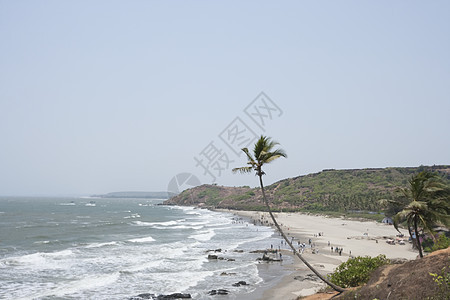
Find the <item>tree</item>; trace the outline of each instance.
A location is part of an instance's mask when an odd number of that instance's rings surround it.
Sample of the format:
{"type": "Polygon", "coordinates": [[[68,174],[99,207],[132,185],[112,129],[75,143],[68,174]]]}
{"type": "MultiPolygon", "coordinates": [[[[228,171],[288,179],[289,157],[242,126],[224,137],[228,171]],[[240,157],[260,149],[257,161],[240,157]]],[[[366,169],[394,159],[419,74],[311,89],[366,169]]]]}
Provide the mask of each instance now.
{"type": "Polygon", "coordinates": [[[408,181],[408,187],[399,189],[402,196],[400,201],[390,201],[398,206],[403,208],[394,215],[394,225],[397,230],[400,223],[406,221],[411,239],[414,241],[419,251],[420,257],[423,257],[422,247],[419,236],[419,226],[430,233],[435,240],[432,227],[438,224],[442,224],[448,226],[449,222],[450,203],[449,190],[447,186],[437,174],[426,171],[424,171],[412,176],[408,181]],[[412,229],[414,232],[415,240],[413,237],[412,229]]]}
{"type": "Polygon", "coordinates": [[[271,218],[277,229],[297,257],[313,272],[323,281],[335,290],[340,292],[344,291],[344,289],[334,284],[323,276],[305,260],[301,254],[296,249],[280,227],[273,214],[265,193],[262,177],[265,173],[262,168],[266,164],[271,162],[278,158],[282,157],[287,158],[287,155],[283,149],[273,149],[280,144],[272,140],[269,137],[261,136],[254,146],[253,153],[252,155],[246,147],[241,150],[246,154],[248,161],[247,166],[233,169],[233,173],[250,173],[254,171],[259,178],[260,186],[264,202],[271,218]]]}

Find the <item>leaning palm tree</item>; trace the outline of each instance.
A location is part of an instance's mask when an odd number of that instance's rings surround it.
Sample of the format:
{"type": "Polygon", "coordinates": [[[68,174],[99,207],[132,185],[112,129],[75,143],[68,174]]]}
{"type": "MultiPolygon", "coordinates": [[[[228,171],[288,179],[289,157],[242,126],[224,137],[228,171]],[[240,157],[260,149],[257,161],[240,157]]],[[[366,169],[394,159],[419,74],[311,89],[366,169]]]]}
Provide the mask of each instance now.
{"type": "Polygon", "coordinates": [[[394,217],[394,225],[397,230],[400,223],[406,221],[411,239],[415,242],[417,249],[418,247],[420,257],[423,257],[422,247],[419,236],[419,226],[431,233],[432,238],[435,239],[432,228],[436,224],[441,223],[448,226],[449,222],[450,202],[448,188],[443,182],[437,174],[426,171],[423,171],[411,177],[408,182],[408,187],[400,189],[403,199],[408,199],[409,202],[394,217]],[[415,239],[414,240],[411,228],[414,230],[415,239]]]}
{"type": "Polygon", "coordinates": [[[340,292],[344,291],[344,289],[334,284],[319,273],[316,269],[311,266],[295,248],[283,231],[279,225],[273,214],[265,193],[262,177],[266,173],[261,169],[264,165],[269,163],[280,157],[287,157],[286,153],[281,149],[275,149],[273,148],[280,144],[272,140],[269,137],[261,136],[254,146],[253,155],[249,152],[248,148],[243,148],[242,151],[246,154],[248,161],[247,166],[233,169],[233,173],[239,172],[242,173],[249,173],[255,171],[257,176],[258,176],[263,199],[271,218],[277,229],[297,257],[313,272],[323,281],[335,290],[340,292]]]}

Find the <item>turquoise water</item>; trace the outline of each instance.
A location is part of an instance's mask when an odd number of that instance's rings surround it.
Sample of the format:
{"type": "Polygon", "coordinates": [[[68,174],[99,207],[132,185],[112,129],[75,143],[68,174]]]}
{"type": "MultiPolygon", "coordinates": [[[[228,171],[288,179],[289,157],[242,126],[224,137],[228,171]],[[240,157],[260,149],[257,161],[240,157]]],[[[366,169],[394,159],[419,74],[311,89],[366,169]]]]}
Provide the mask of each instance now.
{"type": "Polygon", "coordinates": [[[256,254],[250,254],[249,250],[264,249],[280,241],[273,237],[273,230],[268,227],[255,226],[230,214],[186,207],[156,205],[162,200],[124,199],[42,198],[0,198],[0,299],[126,299],[141,293],[168,294],[178,292],[191,294],[194,299],[209,299],[207,292],[213,289],[226,289],[231,292],[225,299],[240,299],[263,284],[257,268],[256,254]],[[220,248],[222,252],[216,254],[226,259],[214,261],[207,260],[208,250],[220,248]],[[231,285],[242,280],[247,281],[251,285],[238,287],[231,285]],[[223,277],[223,272],[236,274],[223,277]]]}

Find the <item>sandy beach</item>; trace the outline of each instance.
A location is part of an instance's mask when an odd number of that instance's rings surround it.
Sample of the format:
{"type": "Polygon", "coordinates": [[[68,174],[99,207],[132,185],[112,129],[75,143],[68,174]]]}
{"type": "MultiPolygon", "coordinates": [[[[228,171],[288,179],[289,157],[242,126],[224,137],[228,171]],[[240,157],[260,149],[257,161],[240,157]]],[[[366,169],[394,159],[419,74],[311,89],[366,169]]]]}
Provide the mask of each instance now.
{"type": "MultiPolygon", "coordinates": [[[[331,273],[341,263],[353,256],[376,256],[383,253],[389,259],[400,258],[411,260],[415,259],[418,253],[412,250],[411,244],[407,242],[408,236],[407,230],[400,230],[404,235],[405,244],[401,246],[398,242],[393,245],[386,242],[389,238],[396,240],[398,233],[392,225],[383,224],[372,221],[359,221],[340,218],[331,218],[323,216],[298,213],[275,213],[277,220],[287,235],[293,239],[293,245],[306,244],[303,255],[317,270],[323,274],[331,273]],[[336,247],[342,250],[341,254],[335,251],[336,247]],[[311,238],[311,247],[308,243],[311,238]]],[[[291,264],[285,263],[281,266],[289,273],[258,297],[260,299],[295,299],[299,296],[305,296],[313,294],[318,290],[325,286],[297,257],[293,257],[291,264]]],[[[248,211],[231,211],[236,215],[250,219],[256,222],[270,225],[271,221],[268,213],[248,211]]],[[[292,255],[292,251],[282,250],[283,255],[292,255]]],[[[278,248],[279,245],[272,245],[278,248]]],[[[282,241],[280,236],[280,245],[282,241]]]]}

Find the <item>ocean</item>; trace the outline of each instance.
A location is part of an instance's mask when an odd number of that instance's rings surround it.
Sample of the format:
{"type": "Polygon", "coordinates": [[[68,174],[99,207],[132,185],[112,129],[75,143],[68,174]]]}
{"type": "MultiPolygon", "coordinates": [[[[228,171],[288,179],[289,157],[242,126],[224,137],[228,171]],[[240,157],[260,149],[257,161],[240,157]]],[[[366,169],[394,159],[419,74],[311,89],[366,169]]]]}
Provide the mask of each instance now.
{"type": "Polygon", "coordinates": [[[227,289],[230,294],[220,299],[245,299],[248,294],[265,285],[259,273],[256,258],[262,256],[249,251],[270,248],[271,244],[278,245],[280,240],[271,227],[257,226],[246,220],[241,220],[232,214],[188,207],[158,205],[163,200],[130,199],[46,198],[2,197],[0,201],[0,299],[128,299],[142,293],[162,294],[189,293],[193,299],[217,299],[217,296],[208,296],[208,290],[227,289]],[[207,259],[209,253],[224,258],[217,260],[207,259]],[[248,285],[232,286],[239,281],[246,281],[248,285]],[[222,252],[207,252],[219,248],[222,252]]]}

